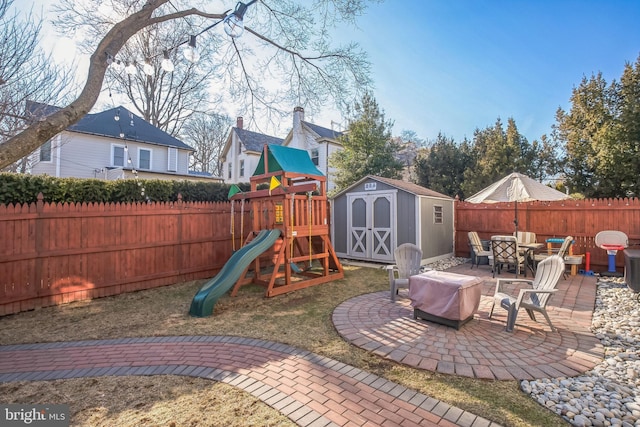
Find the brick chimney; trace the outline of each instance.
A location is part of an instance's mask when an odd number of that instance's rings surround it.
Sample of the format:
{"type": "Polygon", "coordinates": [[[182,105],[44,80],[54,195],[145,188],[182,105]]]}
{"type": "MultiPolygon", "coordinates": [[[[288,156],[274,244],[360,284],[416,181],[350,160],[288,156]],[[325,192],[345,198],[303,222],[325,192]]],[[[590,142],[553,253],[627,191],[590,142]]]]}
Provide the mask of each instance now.
{"type": "Polygon", "coordinates": [[[244,117],[241,116],[237,117],[237,121],[236,126],[238,129],[243,129],[243,118],[244,117]]]}

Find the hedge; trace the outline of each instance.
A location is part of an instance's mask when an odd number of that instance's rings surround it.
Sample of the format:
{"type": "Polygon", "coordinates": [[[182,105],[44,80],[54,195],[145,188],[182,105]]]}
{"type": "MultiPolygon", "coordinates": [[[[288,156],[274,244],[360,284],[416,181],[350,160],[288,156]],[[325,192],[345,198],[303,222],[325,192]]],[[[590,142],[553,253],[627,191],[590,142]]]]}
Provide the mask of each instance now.
{"type": "MultiPolygon", "coordinates": [[[[61,203],[66,202],[161,202],[176,201],[180,193],[183,201],[226,201],[231,184],[186,181],[130,179],[108,181],[96,179],[58,178],[42,175],[35,176],[31,175],[10,173],[0,173],[0,204],[19,204],[36,202],[38,193],[43,193],[45,202],[61,203]]],[[[249,184],[238,184],[242,191],[249,191],[249,184]]]]}

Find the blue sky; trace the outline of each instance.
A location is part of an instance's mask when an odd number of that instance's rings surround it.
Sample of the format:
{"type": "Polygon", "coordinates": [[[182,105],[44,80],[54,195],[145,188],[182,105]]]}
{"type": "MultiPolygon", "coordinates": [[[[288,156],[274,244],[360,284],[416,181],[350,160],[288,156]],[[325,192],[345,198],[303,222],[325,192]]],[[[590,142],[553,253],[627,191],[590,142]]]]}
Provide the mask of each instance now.
{"type": "MultiPolygon", "coordinates": [[[[640,0],[494,0],[388,0],[371,6],[358,21],[358,29],[346,28],[336,34],[335,42],[357,41],[370,56],[375,97],[387,118],[395,122],[392,134],[398,135],[404,130],[413,130],[423,139],[432,140],[441,132],[459,142],[465,137],[472,138],[475,129],[493,125],[499,116],[504,123],[513,116],[521,133],[531,141],[550,131],[558,106],[568,109],[572,88],[580,83],[582,78],[601,71],[608,82],[620,78],[626,62],[634,63],[640,54],[640,0]]],[[[44,37],[45,49],[67,54],[74,51],[71,39],[61,40],[50,33],[44,37]]],[[[331,127],[331,121],[346,123],[337,111],[329,109],[323,115],[306,118],[322,126],[331,127]]],[[[24,10],[34,3],[36,11],[48,9],[54,0],[18,0],[13,4],[24,10]]]]}
{"type": "Polygon", "coordinates": [[[572,89],[579,84],[583,76],[601,72],[608,83],[621,77],[625,62],[634,63],[640,54],[640,0],[582,1],[511,0],[507,1],[459,0],[420,1],[396,0],[373,5],[359,21],[360,30],[344,32],[343,37],[359,42],[368,53],[373,64],[374,95],[388,118],[396,122],[392,133],[398,136],[403,129],[415,131],[422,139],[434,139],[440,131],[459,142],[466,136],[472,138],[474,129],[493,125],[499,116],[505,124],[508,117],[513,117],[521,133],[531,141],[550,131],[558,107],[568,108],[572,89]]]}

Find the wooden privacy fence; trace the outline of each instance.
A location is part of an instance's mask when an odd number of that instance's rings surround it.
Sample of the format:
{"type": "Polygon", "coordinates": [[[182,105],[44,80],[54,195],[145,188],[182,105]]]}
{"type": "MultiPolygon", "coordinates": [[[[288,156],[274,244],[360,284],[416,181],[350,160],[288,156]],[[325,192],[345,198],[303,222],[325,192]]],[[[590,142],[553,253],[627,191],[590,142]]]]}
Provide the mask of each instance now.
{"type": "MultiPolygon", "coordinates": [[[[594,242],[595,235],[601,230],[616,230],[624,232],[628,236],[630,246],[640,244],[640,202],[637,198],[629,199],[598,199],[570,200],[551,202],[530,202],[518,203],[518,230],[536,232],[537,242],[545,242],[546,238],[574,236],[573,254],[590,253],[591,263],[590,270],[598,272],[607,270],[607,252],[597,247],[594,242]]],[[[512,234],[514,230],[515,203],[477,204],[457,201],[455,205],[455,244],[457,256],[470,256],[467,233],[471,231],[477,231],[481,239],[489,240],[492,235],[505,234],[512,234]]],[[[616,266],[620,272],[624,265],[623,251],[619,251],[616,257],[616,266]]],[[[585,269],[584,263],[580,268],[585,269]]]]}
{"type": "MultiPolygon", "coordinates": [[[[210,203],[188,202],[137,204],[47,204],[40,199],[34,204],[0,206],[0,316],[36,308],[211,277],[219,271],[251,230],[250,205],[245,206],[242,216],[239,203],[235,203],[233,229],[234,243],[231,238],[231,202],[210,203]]],[[[591,271],[605,271],[608,265],[606,252],[594,245],[595,234],[602,230],[618,230],[627,234],[631,245],[640,245],[640,202],[636,199],[601,199],[573,201],[518,203],[519,230],[536,232],[539,242],[551,237],[575,236],[574,254],[591,253],[591,271]]],[[[469,256],[467,231],[477,231],[482,239],[489,239],[493,235],[514,233],[514,203],[476,204],[457,201],[455,212],[455,247],[457,256],[469,256]]],[[[621,250],[616,257],[617,269],[622,270],[624,257],[621,250]]]]}
{"type": "Polygon", "coordinates": [[[151,288],[186,281],[211,277],[219,271],[244,238],[250,231],[249,208],[242,221],[237,202],[234,224],[235,244],[231,238],[231,202],[214,203],[186,202],[138,204],[73,204],[45,204],[40,197],[38,202],[33,204],[0,206],[0,316],[46,306],[151,288]]]}

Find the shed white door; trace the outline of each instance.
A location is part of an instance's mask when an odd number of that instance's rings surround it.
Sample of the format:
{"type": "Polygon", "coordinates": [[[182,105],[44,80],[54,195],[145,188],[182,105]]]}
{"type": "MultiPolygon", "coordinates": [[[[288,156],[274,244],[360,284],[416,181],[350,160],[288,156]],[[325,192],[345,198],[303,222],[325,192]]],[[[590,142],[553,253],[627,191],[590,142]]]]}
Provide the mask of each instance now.
{"type": "Polygon", "coordinates": [[[348,255],[355,258],[365,259],[375,261],[394,261],[393,252],[395,238],[394,229],[392,225],[396,215],[395,193],[356,193],[347,195],[348,239],[348,255]]]}

